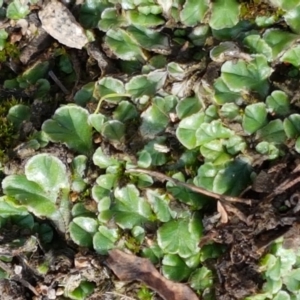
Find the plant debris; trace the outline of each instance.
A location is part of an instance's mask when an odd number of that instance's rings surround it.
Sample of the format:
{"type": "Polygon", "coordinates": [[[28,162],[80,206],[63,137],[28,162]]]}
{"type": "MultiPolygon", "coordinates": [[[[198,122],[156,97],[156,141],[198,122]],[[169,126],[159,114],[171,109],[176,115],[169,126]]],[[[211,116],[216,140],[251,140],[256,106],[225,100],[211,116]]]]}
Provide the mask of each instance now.
{"type": "Polygon", "coordinates": [[[164,300],[189,300],[197,300],[198,298],[194,292],[190,288],[183,284],[179,283],[175,283],[163,277],[156,269],[151,262],[147,259],[138,257],[134,255],[126,253],[117,249],[109,251],[108,255],[108,259],[106,261],[107,266],[115,273],[120,280],[125,281],[140,281],[144,283],[152,289],[156,291],[164,300]]]}

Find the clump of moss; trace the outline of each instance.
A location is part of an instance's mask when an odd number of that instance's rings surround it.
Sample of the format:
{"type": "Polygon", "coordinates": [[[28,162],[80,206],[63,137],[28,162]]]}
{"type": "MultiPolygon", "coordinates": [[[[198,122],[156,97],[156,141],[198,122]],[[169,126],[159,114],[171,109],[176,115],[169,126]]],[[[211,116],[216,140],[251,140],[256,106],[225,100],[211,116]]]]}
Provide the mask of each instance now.
{"type": "Polygon", "coordinates": [[[246,20],[252,21],[258,16],[263,17],[263,16],[267,17],[274,16],[275,20],[277,20],[282,16],[284,12],[279,8],[274,7],[266,3],[259,0],[252,0],[245,2],[241,2],[241,6],[240,11],[241,11],[240,15],[241,19],[246,20]]]}
{"type": "Polygon", "coordinates": [[[5,45],[4,49],[0,51],[0,62],[4,62],[8,60],[9,58],[14,59],[18,58],[20,54],[20,50],[18,49],[17,45],[13,44],[7,42],[5,45]]]}
{"type": "Polygon", "coordinates": [[[7,119],[7,115],[9,111],[10,108],[20,103],[21,101],[14,99],[16,98],[10,98],[12,99],[1,100],[0,98],[0,162],[3,162],[5,159],[5,154],[7,151],[7,149],[11,148],[12,145],[16,136],[16,130],[11,122],[7,119]]]}

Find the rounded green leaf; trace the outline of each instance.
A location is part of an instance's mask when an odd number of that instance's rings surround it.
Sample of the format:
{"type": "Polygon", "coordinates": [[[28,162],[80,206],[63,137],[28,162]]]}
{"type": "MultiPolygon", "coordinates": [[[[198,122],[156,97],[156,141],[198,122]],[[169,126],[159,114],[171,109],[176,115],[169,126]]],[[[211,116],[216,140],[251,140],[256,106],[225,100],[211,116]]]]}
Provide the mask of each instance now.
{"type": "Polygon", "coordinates": [[[89,82],[89,83],[83,86],[82,86],[80,90],[75,93],[74,99],[75,103],[81,106],[85,106],[87,103],[93,99],[93,95],[95,87],[95,82],[89,82]]]}
{"type": "Polygon", "coordinates": [[[261,38],[260,35],[252,34],[254,35],[249,35],[244,39],[243,43],[250,49],[252,53],[257,53],[265,55],[268,60],[272,60],[272,49],[266,42],[266,41],[261,38]]]}
{"type": "Polygon", "coordinates": [[[156,92],[156,91],[162,87],[165,81],[167,72],[157,70],[150,73],[146,76],[144,75],[140,75],[132,77],[131,79],[125,86],[126,91],[131,95],[137,98],[146,95],[153,96],[156,92]]]}
{"type": "Polygon", "coordinates": [[[178,116],[179,119],[182,119],[191,115],[197,112],[201,109],[202,106],[198,98],[196,97],[189,97],[182,100],[177,104],[176,108],[176,112],[178,116]]]}
{"type": "Polygon", "coordinates": [[[239,19],[239,3],[235,0],[217,0],[212,3],[212,10],[210,19],[209,24],[213,29],[217,30],[225,28],[229,28],[234,26],[238,23],[239,19]]]}
{"type": "Polygon", "coordinates": [[[152,177],[146,174],[140,174],[136,176],[137,178],[137,185],[139,188],[143,188],[148,187],[152,185],[154,181],[152,177]]]}
{"type": "Polygon", "coordinates": [[[271,95],[266,98],[266,104],[269,110],[277,115],[282,116],[287,115],[290,111],[290,103],[288,97],[285,92],[277,90],[275,91],[273,91],[271,95]]]}
{"type": "Polygon", "coordinates": [[[216,103],[220,105],[231,102],[235,102],[238,103],[243,102],[243,99],[240,93],[231,91],[224,81],[220,76],[218,79],[216,79],[213,86],[214,86],[215,93],[214,94],[214,99],[216,103]]]}
{"type": "Polygon", "coordinates": [[[141,253],[143,257],[149,258],[152,263],[154,264],[159,263],[160,259],[163,257],[163,253],[162,251],[155,241],[154,241],[149,248],[143,248],[141,253]]]}
{"type": "Polygon", "coordinates": [[[17,200],[17,204],[24,205],[28,210],[34,214],[39,217],[51,216],[52,214],[56,212],[57,208],[55,204],[55,199],[50,199],[49,195],[45,192],[41,186],[34,182],[28,180],[25,175],[10,175],[5,178],[2,182],[2,187],[5,194],[17,200]]]}
{"type": "Polygon", "coordinates": [[[251,170],[252,172],[251,166],[246,162],[240,159],[236,159],[231,162],[222,170],[217,173],[214,179],[213,184],[213,191],[217,193],[231,195],[235,196],[240,194],[248,185],[250,180],[251,170]]]}
{"type": "Polygon", "coordinates": [[[298,268],[290,271],[288,275],[284,278],[284,282],[288,290],[295,293],[296,292],[298,292],[300,287],[300,268],[298,268]]]}
{"type": "Polygon", "coordinates": [[[60,189],[64,189],[69,188],[69,183],[67,174],[66,167],[61,160],[55,157],[45,153],[36,155],[29,159],[25,167],[25,172],[27,179],[36,183],[40,185],[49,195],[53,194],[55,199],[60,189]]]}
{"type": "Polygon", "coordinates": [[[300,4],[300,1],[298,0],[288,0],[290,1],[282,0],[276,0],[276,3],[275,1],[273,2],[277,4],[275,5],[286,11],[292,10],[292,9],[300,4]]]}
{"type": "Polygon", "coordinates": [[[42,130],[48,135],[49,139],[53,142],[59,142],[64,143],[71,149],[88,156],[91,154],[93,148],[92,141],[92,127],[88,123],[88,111],[80,107],[76,106],[64,106],[57,109],[52,119],[45,121],[42,126],[42,130]]]}
{"type": "Polygon", "coordinates": [[[272,143],[265,142],[261,142],[255,146],[257,147],[255,148],[257,152],[263,155],[267,155],[270,160],[274,159],[278,157],[280,153],[278,148],[272,143]]]}
{"type": "Polygon", "coordinates": [[[244,129],[248,134],[252,134],[253,133],[264,126],[266,124],[267,120],[267,114],[266,105],[263,103],[256,103],[247,106],[243,117],[243,121],[242,125],[244,129]]]}
{"type": "Polygon", "coordinates": [[[298,137],[295,144],[295,149],[299,154],[300,152],[300,137],[298,137]]]}
{"type": "Polygon", "coordinates": [[[89,1],[85,1],[80,7],[80,13],[79,17],[80,23],[83,27],[88,28],[92,28],[96,27],[101,15],[101,13],[108,7],[112,5],[106,1],[90,0],[89,1]]]}
{"type": "Polygon", "coordinates": [[[97,178],[96,183],[101,187],[105,189],[109,190],[114,187],[116,182],[118,178],[118,175],[116,174],[105,174],[101,175],[97,178]]]}
{"type": "Polygon", "coordinates": [[[90,247],[92,246],[93,238],[94,235],[97,231],[98,223],[95,219],[87,217],[75,217],[69,226],[70,236],[73,241],[77,244],[83,247],[90,247]]]}
{"type": "Polygon", "coordinates": [[[167,70],[169,75],[177,81],[182,81],[185,77],[185,69],[188,68],[184,65],[180,65],[179,63],[174,62],[170,62],[167,66],[167,70]]]}
{"type": "Polygon", "coordinates": [[[64,296],[68,298],[68,299],[77,300],[82,300],[87,299],[89,295],[90,295],[94,292],[95,288],[95,284],[91,282],[87,281],[80,281],[80,282],[79,286],[74,289],[74,286],[72,290],[68,288],[65,288],[64,296]]]}
{"type": "MultiPolygon", "coordinates": [[[[141,114],[142,122],[140,129],[142,136],[145,136],[149,138],[154,138],[157,134],[162,133],[167,126],[169,122],[169,118],[168,114],[163,111],[154,103],[150,106],[141,114]]],[[[163,99],[160,100],[163,101],[163,99]]]]}
{"type": "Polygon", "coordinates": [[[146,194],[148,200],[152,208],[158,219],[162,222],[169,222],[172,217],[171,212],[169,206],[169,200],[166,195],[161,195],[157,190],[153,190],[147,189],[146,194]]]}
{"type": "Polygon", "coordinates": [[[153,95],[155,92],[156,88],[156,84],[148,80],[147,76],[143,75],[139,75],[132,78],[126,85],[126,91],[130,94],[135,97],[139,97],[143,95],[153,95]]]}
{"type": "MultiPolygon", "coordinates": [[[[261,294],[266,296],[261,298],[263,299],[262,300],[270,298],[272,298],[273,294],[275,294],[282,289],[282,285],[283,285],[282,279],[276,280],[271,280],[270,278],[266,278],[266,282],[263,286],[263,291],[267,292],[267,296],[266,294],[261,294]]],[[[256,299],[257,298],[253,299],[256,300],[256,299]]],[[[252,300],[252,298],[250,299],[252,300]]]]}
{"type": "Polygon", "coordinates": [[[102,125],[101,132],[102,135],[110,141],[113,142],[121,142],[124,137],[125,133],[125,124],[117,120],[111,120],[107,122],[106,122],[102,125]]]}
{"type": "Polygon", "coordinates": [[[201,1],[195,0],[187,0],[184,5],[182,11],[181,9],[180,16],[181,22],[187,26],[193,26],[197,24],[202,23],[202,21],[209,7],[209,2],[206,0],[201,1]]]}
{"type": "Polygon", "coordinates": [[[168,149],[165,145],[165,138],[155,138],[157,139],[151,141],[146,145],[142,151],[138,153],[139,155],[139,160],[140,164],[143,160],[144,165],[148,161],[149,157],[148,155],[150,155],[151,160],[151,164],[154,166],[162,165],[166,163],[167,159],[166,154],[167,151],[168,153],[168,149]]]}
{"type": "Polygon", "coordinates": [[[213,284],[213,276],[212,271],[207,268],[203,266],[204,267],[199,268],[195,271],[192,274],[189,280],[190,284],[191,287],[196,290],[203,290],[207,288],[210,288],[213,284]]]}
{"type": "Polygon", "coordinates": [[[156,31],[156,30],[149,29],[143,26],[143,27],[137,26],[139,27],[130,26],[127,30],[130,35],[132,35],[139,45],[143,48],[147,50],[152,51],[156,53],[161,53],[165,54],[165,55],[170,53],[170,47],[169,38],[161,33],[156,31]]]}
{"type": "Polygon", "coordinates": [[[237,153],[242,152],[247,148],[247,145],[245,141],[242,137],[235,135],[231,137],[226,141],[225,140],[224,144],[228,153],[232,155],[236,155],[237,153]]]}
{"type": "Polygon", "coordinates": [[[213,183],[215,178],[219,171],[223,169],[223,166],[217,166],[213,164],[208,162],[200,166],[200,168],[198,170],[197,175],[194,179],[193,181],[195,185],[199,186],[211,191],[213,190],[213,183]]]}
{"type": "Polygon", "coordinates": [[[138,166],[139,166],[143,168],[147,168],[151,166],[151,164],[152,160],[151,155],[148,151],[144,150],[143,150],[139,152],[138,153],[138,160],[137,162],[138,166]]]}
{"type": "Polygon", "coordinates": [[[123,14],[119,14],[116,8],[106,8],[101,15],[101,19],[98,24],[99,29],[102,31],[106,31],[110,29],[115,29],[119,27],[123,27],[129,25],[129,23],[127,19],[123,14]]]}
{"type": "Polygon", "coordinates": [[[135,106],[131,103],[127,101],[121,101],[118,105],[118,107],[114,110],[113,114],[113,118],[118,120],[122,122],[125,122],[135,118],[138,116],[138,112],[135,106]]]}
{"type": "Polygon", "coordinates": [[[131,228],[144,222],[149,220],[152,215],[150,206],[147,201],[143,198],[139,196],[139,192],[135,186],[130,183],[127,187],[120,189],[115,189],[115,196],[117,200],[116,205],[113,210],[118,213],[115,214],[115,219],[118,224],[123,228],[131,228]]]}
{"type": "Polygon", "coordinates": [[[28,213],[25,207],[18,207],[16,204],[9,200],[9,198],[5,196],[1,196],[3,197],[0,197],[0,215],[3,219],[4,218],[15,215],[27,215],[28,213]]]}
{"type": "Polygon", "coordinates": [[[134,226],[136,227],[133,227],[131,231],[132,235],[136,240],[140,245],[144,240],[145,236],[145,229],[143,227],[139,226],[134,226]]]}
{"type": "Polygon", "coordinates": [[[143,27],[154,27],[165,23],[164,19],[161,17],[157,15],[149,13],[150,14],[144,14],[140,12],[134,10],[130,10],[129,12],[128,10],[128,17],[132,24],[138,27],[140,26],[143,27]]]}
{"type": "MultiPolygon", "coordinates": [[[[120,80],[116,79],[112,77],[103,77],[103,78],[99,80],[96,84],[96,92],[100,95],[100,99],[106,95],[113,94],[124,94],[125,92],[124,83],[120,80]]],[[[120,97],[115,97],[113,98],[103,98],[108,102],[115,103],[120,102],[122,98],[120,97]]]]}
{"type": "Polygon", "coordinates": [[[241,20],[243,21],[238,22],[235,26],[218,30],[212,29],[212,31],[213,37],[214,37],[220,40],[236,40],[246,31],[248,31],[252,29],[253,27],[253,23],[245,20],[241,20]]]}
{"type": "Polygon", "coordinates": [[[273,299],[274,300],[289,300],[291,299],[289,294],[285,291],[279,291],[273,299]]]}
{"type": "Polygon", "coordinates": [[[285,132],[288,138],[295,138],[300,135],[300,115],[298,114],[291,114],[291,115],[284,119],[284,123],[283,124],[285,132]]]}
{"type": "Polygon", "coordinates": [[[228,153],[227,154],[224,148],[223,142],[219,140],[213,140],[211,141],[206,143],[201,146],[200,149],[201,154],[204,156],[206,162],[210,161],[214,163],[215,164],[223,164],[232,158],[231,157],[228,153]]]}
{"type": "Polygon", "coordinates": [[[141,48],[138,44],[135,39],[134,39],[124,30],[119,28],[117,29],[109,29],[106,34],[105,38],[105,42],[110,50],[119,58],[123,60],[139,60],[144,61],[145,57],[141,48]]]}
{"type": "Polygon", "coordinates": [[[146,15],[151,14],[160,14],[162,13],[162,9],[161,6],[157,5],[153,5],[143,6],[142,5],[138,7],[138,11],[146,15]]]}
{"type": "Polygon", "coordinates": [[[225,62],[227,58],[235,57],[239,57],[241,51],[239,48],[236,44],[232,42],[226,41],[227,42],[223,42],[213,48],[210,52],[210,57],[213,61],[221,63],[225,62]]]}
{"type": "Polygon", "coordinates": [[[107,118],[103,115],[99,113],[97,114],[90,114],[88,117],[88,124],[93,127],[100,133],[103,125],[107,120],[107,118]]]}
{"type": "Polygon", "coordinates": [[[18,77],[18,80],[20,84],[20,87],[26,87],[30,84],[35,84],[39,79],[44,78],[44,77],[48,70],[50,65],[48,61],[40,62],[39,61],[25,71],[21,76],[22,77],[18,77]]]}
{"type": "Polygon", "coordinates": [[[8,37],[8,33],[4,30],[6,29],[0,29],[0,51],[2,51],[3,50],[5,46],[6,40],[8,37]]]}
{"type": "Polygon", "coordinates": [[[118,233],[117,229],[110,229],[105,226],[100,226],[97,233],[94,235],[93,240],[93,246],[96,251],[97,252],[102,255],[106,255],[108,251],[109,250],[115,247],[114,246],[114,245],[118,238],[118,233]]]}
{"type": "Polygon", "coordinates": [[[120,164],[118,160],[110,156],[104,154],[101,148],[100,146],[95,152],[93,156],[93,163],[101,168],[107,168],[111,166],[117,166],[120,164]]]}
{"type": "Polygon", "coordinates": [[[300,14],[300,6],[297,6],[290,10],[283,16],[285,20],[288,25],[292,30],[293,31],[298,34],[300,33],[300,26],[299,22],[300,14]]]}
{"type": "Polygon", "coordinates": [[[283,50],[288,49],[293,42],[298,39],[298,35],[285,31],[278,29],[276,29],[272,28],[265,31],[263,38],[270,47],[271,47],[273,55],[273,59],[277,58],[283,50]]]}
{"type": "Polygon", "coordinates": [[[276,256],[276,258],[273,265],[267,269],[265,275],[271,279],[276,281],[280,279],[281,276],[280,271],[281,267],[281,263],[280,258],[277,258],[276,256]]]}
{"type": "Polygon", "coordinates": [[[25,121],[29,120],[31,115],[31,111],[29,107],[25,105],[21,104],[19,104],[10,108],[9,113],[8,111],[7,119],[11,122],[12,122],[15,128],[19,128],[23,121],[25,121]]]}
{"type": "Polygon", "coordinates": [[[257,131],[257,138],[264,141],[280,144],[280,143],[284,143],[286,139],[286,135],[284,130],[282,121],[278,119],[270,121],[266,126],[265,126],[257,131]]]}
{"type": "Polygon", "coordinates": [[[206,25],[201,25],[193,27],[191,32],[188,36],[194,45],[199,46],[204,46],[207,39],[210,34],[210,28],[209,26],[205,24],[206,25]]]}
{"type": "Polygon", "coordinates": [[[59,159],[48,154],[39,154],[29,159],[25,166],[25,176],[21,175],[14,175],[6,177],[3,183],[3,188],[6,193],[16,199],[18,203],[24,205],[31,212],[40,217],[47,216],[56,225],[57,229],[63,233],[67,230],[67,226],[69,222],[70,213],[69,192],[69,185],[68,178],[65,166],[59,159]]]}
{"type": "Polygon", "coordinates": [[[157,234],[157,238],[158,244],[162,249],[164,251],[171,254],[178,254],[180,257],[185,258],[197,253],[199,250],[198,246],[200,238],[202,234],[202,225],[200,220],[196,220],[194,219],[182,219],[172,220],[164,224],[158,229],[157,234]],[[196,227],[191,226],[193,222],[197,222],[196,227]]]}
{"type": "Polygon", "coordinates": [[[165,255],[162,261],[162,269],[163,275],[167,278],[171,280],[177,281],[181,281],[188,278],[191,273],[192,270],[185,264],[184,260],[177,255],[170,254],[166,254],[168,255],[165,255]]]}
{"type": "Polygon", "coordinates": [[[280,61],[281,61],[292,64],[293,65],[296,67],[299,67],[300,65],[300,45],[296,45],[287,50],[280,59],[280,61]]]}
{"type": "Polygon", "coordinates": [[[26,2],[19,0],[14,0],[8,5],[6,13],[7,18],[16,20],[20,19],[25,18],[30,11],[28,6],[26,2]]]}
{"type": "Polygon", "coordinates": [[[209,123],[202,123],[196,131],[197,145],[202,145],[205,143],[218,139],[225,139],[229,138],[234,135],[234,132],[231,130],[222,125],[222,124],[221,120],[215,120],[209,123]]]}
{"type": "Polygon", "coordinates": [[[71,60],[69,56],[65,54],[62,54],[59,59],[59,61],[58,66],[61,71],[67,74],[69,74],[73,72],[73,68],[71,60]]]}
{"type": "Polygon", "coordinates": [[[233,103],[225,103],[221,108],[219,112],[220,116],[232,120],[238,119],[237,120],[240,118],[240,107],[233,103]]]}
{"type": "Polygon", "coordinates": [[[51,88],[50,82],[48,80],[41,78],[42,79],[38,79],[36,83],[36,87],[37,89],[34,95],[37,98],[44,98],[49,92],[51,88]]]}
{"type": "Polygon", "coordinates": [[[255,22],[258,27],[262,27],[265,28],[269,27],[275,23],[277,22],[277,16],[273,15],[269,16],[261,16],[257,15],[255,19],[255,22]]]}
{"type": "Polygon", "coordinates": [[[249,91],[253,90],[258,92],[261,96],[265,96],[268,91],[269,85],[267,80],[273,71],[273,70],[268,64],[266,57],[261,55],[257,55],[252,61],[248,62],[240,59],[236,62],[228,61],[224,63],[221,69],[221,77],[231,91],[236,92],[245,91],[249,91]]]}
{"type": "Polygon", "coordinates": [[[113,204],[108,211],[99,211],[99,219],[106,219],[112,217],[115,222],[123,229],[127,228],[130,229],[137,225],[140,225],[149,222],[152,217],[152,213],[151,208],[148,202],[144,198],[139,196],[139,192],[137,188],[132,184],[128,184],[125,188],[116,188],[114,193],[115,199],[113,204]]]}
{"type": "Polygon", "coordinates": [[[198,113],[194,114],[186,118],[185,118],[180,122],[176,131],[176,135],[178,139],[186,148],[191,149],[192,149],[198,146],[198,143],[196,133],[201,124],[203,123],[205,119],[205,115],[202,111],[198,113]]]}

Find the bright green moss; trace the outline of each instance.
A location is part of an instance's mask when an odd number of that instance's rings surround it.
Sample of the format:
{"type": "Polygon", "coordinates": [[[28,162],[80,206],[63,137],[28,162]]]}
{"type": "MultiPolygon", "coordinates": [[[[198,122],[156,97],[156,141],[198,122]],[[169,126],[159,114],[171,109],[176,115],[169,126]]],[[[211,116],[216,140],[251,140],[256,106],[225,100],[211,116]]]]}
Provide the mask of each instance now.
{"type": "Polygon", "coordinates": [[[8,58],[12,58],[13,59],[18,58],[20,54],[20,50],[18,48],[15,44],[7,43],[6,44],[3,50],[0,51],[0,62],[4,62],[8,60],[8,58]]]}
{"type": "Polygon", "coordinates": [[[10,98],[12,99],[2,100],[0,98],[0,162],[5,160],[5,154],[8,148],[12,146],[13,145],[13,141],[15,138],[16,131],[12,123],[8,120],[6,116],[7,116],[9,109],[15,105],[20,103],[20,101],[15,99],[16,98],[10,98]]]}

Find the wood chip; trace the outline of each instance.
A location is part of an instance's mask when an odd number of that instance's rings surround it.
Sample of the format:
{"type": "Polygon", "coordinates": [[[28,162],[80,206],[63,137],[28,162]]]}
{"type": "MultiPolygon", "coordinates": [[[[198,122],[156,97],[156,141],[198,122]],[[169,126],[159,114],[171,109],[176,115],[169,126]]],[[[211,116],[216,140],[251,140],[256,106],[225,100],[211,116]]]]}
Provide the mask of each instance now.
{"type": "Polygon", "coordinates": [[[41,21],[43,29],[50,35],[57,40],[62,44],[67,46],[71,48],[82,49],[88,42],[88,40],[83,29],[80,25],[75,19],[71,12],[61,3],[56,0],[53,0],[48,2],[39,13],[39,17],[41,21]]]}
{"type": "Polygon", "coordinates": [[[157,292],[164,300],[197,300],[199,299],[195,293],[187,286],[183,284],[173,282],[167,279],[160,274],[153,265],[148,259],[138,257],[134,255],[125,253],[117,249],[109,251],[109,256],[106,262],[107,266],[113,271],[120,280],[125,281],[140,281],[146,284],[150,288],[157,292]]]}

